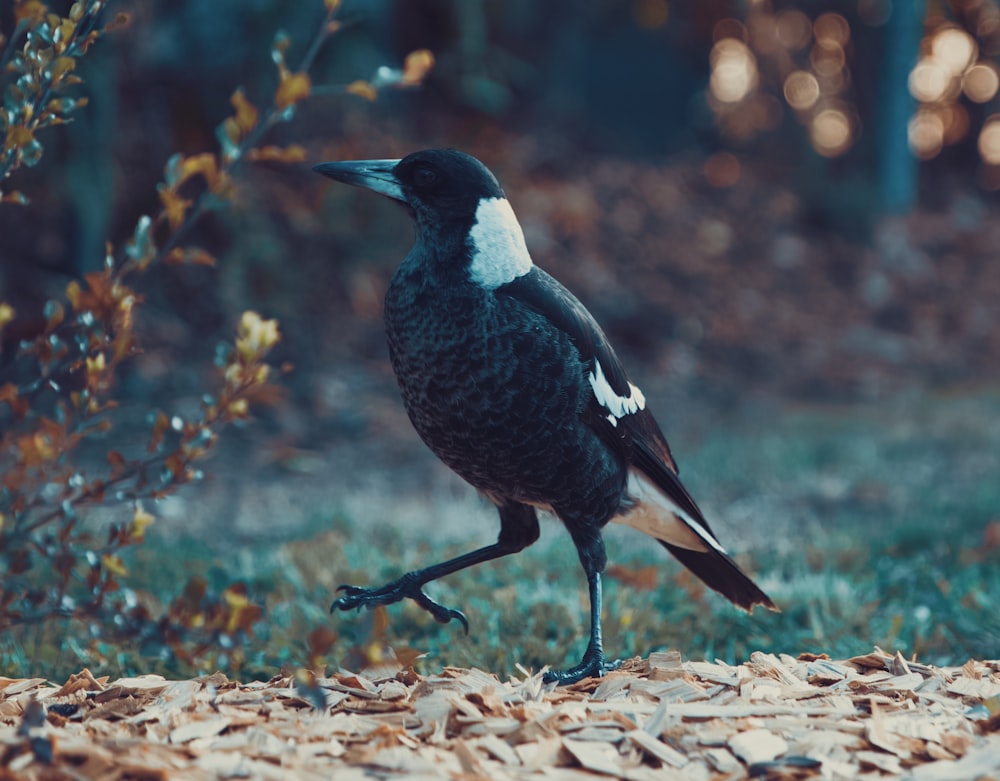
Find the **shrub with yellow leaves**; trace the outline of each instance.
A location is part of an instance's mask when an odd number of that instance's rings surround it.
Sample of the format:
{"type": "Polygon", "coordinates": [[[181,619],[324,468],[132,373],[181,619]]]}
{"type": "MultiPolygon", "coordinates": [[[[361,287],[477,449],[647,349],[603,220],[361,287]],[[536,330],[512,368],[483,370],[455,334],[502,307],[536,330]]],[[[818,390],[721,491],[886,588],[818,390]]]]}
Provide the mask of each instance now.
{"type": "MultiPolygon", "coordinates": [[[[139,351],[135,327],[144,299],[136,289],[145,272],[160,264],[215,265],[216,259],[205,249],[185,243],[188,232],[202,214],[231,204],[236,170],[245,162],[298,163],[307,157],[301,145],[281,147],[261,143],[271,127],[294,119],[296,106],[313,92],[309,71],[324,42],[339,29],[337,0],[324,0],[324,12],[313,40],[297,68],[287,65],[288,37],[279,33],[270,52],[280,77],[267,109],[258,109],[240,87],[230,97],[233,113],[217,127],[218,151],[170,157],[158,188],[159,212],[139,218],[129,241],[119,250],[108,243],[102,268],[69,283],[63,298],[46,303],[43,327],[23,342],[0,380],[0,636],[0,658],[11,667],[10,647],[70,636],[88,638],[93,646],[138,638],[158,656],[196,666],[238,666],[242,648],[262,615],[244,584],[234,583],[214,594],[202,579],[193,579],[158,616],[145,598],[127,587],[129,548],[143,543],[149,526],[154,523],[153,502],[204,476],[198,466],[228,425],[249,419],[252,407],[278,397],[268,356],[281,339],[278,323],[251,311],[241,315],[234,342],[220,351],[218,387],[206,394],[199,413],[186,420],[164,412],[153,412],[145,453],[127,455],[109,445],[115,424],[117,376],[122,365],[139,351]],[[85,521],[88,511],[107,504],[127,506],[129,519],[98,531],[85,521]],[[106,448],[104,469],[82,466],[78,451],[85,440],[106,448]]],[[[35,165],[44,152],[38,135],[86,104],[86,98],[69,94],[83,85],[76,64],[105,33],[128,22],[122,14],[110,24],[105,23],[106,0],[78,0],[63,18],[37,0],[14,0],[15,30],[0,37],[5,111],[0,112],[0,208],[27,208],[28,199],[5,185],[19,167],[35,165]]],[[[409,62],[393,84],[410,87],[422,79],[433,61],[426,55],[409,62]]],[[[0,300],[0,333],[18,316],[12,307],[0,300]]]]}

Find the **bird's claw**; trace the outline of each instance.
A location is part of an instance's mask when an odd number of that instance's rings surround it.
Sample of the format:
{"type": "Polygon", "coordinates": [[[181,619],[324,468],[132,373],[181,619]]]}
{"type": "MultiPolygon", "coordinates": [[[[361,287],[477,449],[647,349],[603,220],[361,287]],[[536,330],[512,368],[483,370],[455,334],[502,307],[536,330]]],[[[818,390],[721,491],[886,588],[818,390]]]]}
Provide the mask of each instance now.
{"type": "Polygon", "coordinates": [[[606,673],[617,669],[622,665],[622,660],[607,661],[602,652],[591,652],[589,648],[582,661],[577,665],[567,670],[561,671],[547,671],[543,677],[543,684],[553,683],[560,685],[572,684],[589,677],[602,677],[606,673]]]}
{"type": "Polygon", "coordinates": [[[466,635],[469,631],[468,619],[462,611],[446,607],[432,599],[422,590],[420,583],[405,576],[380,588],[372,589],[349,585],[338,586],[337,592],[344,592],[344,596],[337,598],[330,607],[330,612],[334,613],[338,610],[346,611],[357,608],[392,604],[406,598],[412,599],[422,608],[431,614],[436,621],[445,625],[454,619],[463,626],[466,635]]]}

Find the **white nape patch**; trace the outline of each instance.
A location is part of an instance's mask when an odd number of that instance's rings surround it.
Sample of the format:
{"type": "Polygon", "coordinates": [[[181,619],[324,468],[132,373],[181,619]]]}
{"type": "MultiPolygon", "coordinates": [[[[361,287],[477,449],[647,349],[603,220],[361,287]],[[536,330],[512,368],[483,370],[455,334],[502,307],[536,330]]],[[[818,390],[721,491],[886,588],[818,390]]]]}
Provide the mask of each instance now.
{"type": "Polygon", "coordinates": [[[641,472],[634,468],[629,471],[627,495],[634,505],[629,511],[613,518],[614,522],[630,526],[657,539],[688,550],[707,552],[710,548],[722,554],[727,553],[711,533],[674,503],[641,472]]]}
{"type": "Polygon", "coordinates": [[[533,264],[525,243],[523,232],[507,199],[503,198],[482,198],[479,203],[476,212],[476,221],[471,230],[472,258],[469,273],[474,282],[491,291],[529,272],[533,264]]]}
{"type": "Polygon", "coordinates": [[[609,411],[608,420],[616,427],[618,420],[628,414],[633,414],[645,408],[645,397],[639,388],[630,382],[629,387],[630,391],[628,396],[618,396],[610,385],[599,361],[595,359],[594,364],[594,369],[589,376],[589,380],[598,403],[609,411]]]}

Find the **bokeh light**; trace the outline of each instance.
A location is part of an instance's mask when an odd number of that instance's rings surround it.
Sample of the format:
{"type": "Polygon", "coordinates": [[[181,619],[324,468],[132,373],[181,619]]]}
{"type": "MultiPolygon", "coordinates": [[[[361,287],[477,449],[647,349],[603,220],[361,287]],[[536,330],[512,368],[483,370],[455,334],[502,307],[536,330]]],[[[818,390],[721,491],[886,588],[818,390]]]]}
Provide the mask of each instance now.
{"type": "Polygon", "coordinates": [[[935,102],[945,98],[952,80],[952,75],[939,63],[933,60],[925,59],[918,63],[911,72],[909,78],[909,90],[916,99],[922,102],[935,102]]]}
{"type": "Polygon", "coordinates": [[[703,168],[703,172],[706,180],[711,186],[719,188],[726,188],[734,186],[740,179],[742,172],[741,166],[736,156],[728,152],[719,152],[710,156],[706,161],[703,168]]]}
{"type": "Polygon", "coordinates": [[[821,111],[814,116],[810,125],[810,136],[814,147],[819,154],[828,157],[834,157],[840,155],[848,149],[851,143],[852,135],[851,121],[846,112],[839,108],[828,108],[821,111]]]}
{"type": "Polygon", "coordinates": [[[858,14],[860,19],[869,26],[878,27],[886,23],[891,15],[892,9],[892,0],[858,0],[858,14]]]}
{"type": "Polygon", "coordinates": [[[783,86],[783,93],[786,100],[791,107],[798,111],[805,111],[812,108],[817,102],[820,96],[820,90],[819,83],[812,73],[802,70],[792,71],[786,79],[783,86]]]}
{"type": "Polygon", "coordinates": [[[993,99],[1000,88],[1000,77],[997,72],[996,66],[991,63],[978,63],[970,68],[964,75],[962,83],[962,90],[969,99],[977,103],[985,103],[993,99]]]}
{"type": "Polygon", "coordinates": [[[779,42],[788,49],[794,51],[801,50],[809,44],[812,34],[812,24],[808,16],[799,10],[788,10],[779,14],[776,21],[776,35],[779,42]]]}
{"type": "Polygon", "coordinates": [[[963,30],[951,27],[946,27],[938,32],[931,41],[931,57],[947,69],[950,74],[960,74],[976,59],[978,51],[977,45],[973,38],[963,30]]]}
{"type": "Polygon", "coordinates": [[[944,133],[945,129],[942,117],[934,110],[927,108],[920,108],[910,120],[908,126],[908,138],[909,146],[914,155],[920,159],[931,159],[939,153],[944,143],[944,133]]]}
{"type": "Polygon", "coordinates": [[[755,57],[744,42],[733,38],[725,38],[718,41],[711,51],[710,60],[712,68],[710,80],[710,89],[713,96],[723,103],[733,103],[741,101],[756,87],[758,75],[755,57]]]}
{"type": "Polygon", "coordinates": [[[970,126],[970,119],[968,111],[961,105],[957,103],[952,103],[939,108],[940,113],[944,127],[944,145],[956,144],[967,136],[970,126]]]}
{"type": "Polygon", "coordinates": [[[717,43],[725,39],[733,39],[745,42],[748,40],[747,30],[743,23],[737,19],[733,18],[726,18],[717,22],[713,28],[713,41],[717,43]]]}
{"type": "MultiPolygon", "coordinates": [[[[749,0],[744,20],[729,17],[714,24],[709,101],[721,132],[732,140],[745,140],[778,127],[789,112],[806,128],[815,151],[830,158],[845,153],[859,139],[861,123],[855,102],[853,59],[858,43],[851,25],[883,26],[890,18],[894,4],[904,0],[856,0],[857,16],[826,11],[814,19],[800,8],[776,9],[773,0],[749,0]]],[[[908,75],[908,88],[919,104],[907,127],[909,149],[920,160],[932,159],[946,146],[958,144],[978,133],[980,116],[970,108],[970,103],[987,104],[1000,98],[1000,64],[992,60],[1000,51],[1000,0],[951,0],[949,4],[957,14],[947,21],[941,13],[927,10],[918,60],[908,75]]],[[[993,130],[985,132],[983,144],[990,148],[993,130]]],[[[871,42],[867,37],[861,42],[867,48],[871,42]]]]}
{"type": "Polygon", "coordinates": [[[992,114],[986,121],[979,136],[978,143],[978,149],[983,159],[987,164],[994,165],[1000,165],[1000,114],[992,114]]]}
{"type": "Polygon", "coordinates": [[[843,48],[837,43],[829,39],[818,40],[810,52],[810,61],[813,69],[820,77],[833,77],[842,72],[845,66],[846,58],[843,48]]]}
{"type": "Polygon", "coordinates": [[[838,13],[824,13],[815,20],[813,28],[817,42],[827,45],[835,45],[839,47],[845,47],[850,39],[850,28],[846,19],[838,13]]]}

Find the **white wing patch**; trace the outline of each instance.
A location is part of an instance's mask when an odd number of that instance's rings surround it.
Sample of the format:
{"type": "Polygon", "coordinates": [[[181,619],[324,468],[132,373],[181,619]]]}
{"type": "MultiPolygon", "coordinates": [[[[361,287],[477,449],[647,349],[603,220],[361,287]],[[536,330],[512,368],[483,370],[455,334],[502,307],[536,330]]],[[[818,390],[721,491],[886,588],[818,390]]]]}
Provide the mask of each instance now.
{"type": "Polygon", "coordinates": [[[651,536],[675,546],[695,551],[705,552],[712,549],[726,555],[724,549],[711,533],[672,501],[642,473],[635,469],[630,469],[626,493],[633,506],[626,512],[614,517],[612,521],[630,526],[651,536]]]}
{"type": "Polygon", "coordinates": [[[618,420],[628,414],[633,414],[645,408],[645,397],[639,388],[630,382],[628,396],[619,396],[610,385],[599,361],[595,359],[593,371],[589,374],[589,380],[596,399],[601,406],[608,410],[607,418],[612,425],[617,426],[618,420]]]}
{"type": "Polygon", "coordinates": [[[473,281],[487,289],[495,289],[529,272],[533,264],[525,243],[523,232],[507,199],[503,198],[482,198],[479,203],[476,212],[476,221],[469,232],[472,246],[472,257],[469,272],[473,281]]]}

